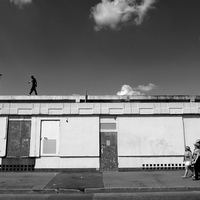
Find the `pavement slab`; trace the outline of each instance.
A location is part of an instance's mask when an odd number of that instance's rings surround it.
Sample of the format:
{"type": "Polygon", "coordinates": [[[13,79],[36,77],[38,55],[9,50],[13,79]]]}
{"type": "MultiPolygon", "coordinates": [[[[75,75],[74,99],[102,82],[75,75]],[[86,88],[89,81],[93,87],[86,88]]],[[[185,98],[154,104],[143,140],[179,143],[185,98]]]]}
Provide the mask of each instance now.
{"type": "Polygon", "coordinates": [[[40,190],[42,189],[49,183],[51,179],[57,175],[59,173],[45,172],[1,172],[0,175],[0,189],[28,189],[40,190]]]}
{"type": "Polygon", "coordinates": [[[79,173],[62,173],[58,174],[54,177],[52,179],[45,187],[45,189],[77,189],[82,191],[86,188],[104,188],[103,179],[102,173],[98,172],[85,172],[79,173]]]}
{"type": "Polygon", "coordinates": [[[105,188],[120,187],[135,187],[144,188],[142,187],[151,188],[151,187],[158,188],[179,187],[200,187],[200,181],[193,181],[190,174],[186,179],[181,178],[184,173],[184,171],[182,170],[178,170],[174,171],[144,171],[124,172],[103,172],[103,178],[104,186],[105,188]]]}
{"type": "Polygon", "coordinates": [[[68,193],[68,195],[64,194],[53,194],[55,195],[51,195],[48,199],[49,200],[93,200],[94,195],[92,194],[73,194],[69,195],[68,193]]]}
{"type": "Polygon", "coordinates": [[[49,195],[45,194],[44,195],[36,194],[0,194],[0,200],[48,200],[50,198],[51,194],[47,194],[49,195]]]}

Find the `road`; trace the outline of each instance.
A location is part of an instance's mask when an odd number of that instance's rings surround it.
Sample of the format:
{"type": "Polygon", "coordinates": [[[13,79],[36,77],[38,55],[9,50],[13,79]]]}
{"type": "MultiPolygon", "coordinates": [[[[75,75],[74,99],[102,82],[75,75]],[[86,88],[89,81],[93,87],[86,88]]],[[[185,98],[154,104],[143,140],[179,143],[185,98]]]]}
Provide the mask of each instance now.
{"type": "Polygon", "coordinates": [[[175,200],[173,199],[180,200],[200,200],[200,191],[196,191],[192,192],[153,192],[133,193],[114,193],[84,194],[0,194],[0,200],[56,200],[107,200],[175,200]]]}
{"type": "Polygon", "coordinates": [[[118,193],[102,194],[98,194],[94,196],[93,200],[175,200],[173,199],[180,200],[200,200],[200,192],[144,192],[142,193],[118,193]]]}
{"type": "Polygon", "coordinates": [[[93,200],[94,195],[92,194],[0,194],[0,200],[93,200]]]}

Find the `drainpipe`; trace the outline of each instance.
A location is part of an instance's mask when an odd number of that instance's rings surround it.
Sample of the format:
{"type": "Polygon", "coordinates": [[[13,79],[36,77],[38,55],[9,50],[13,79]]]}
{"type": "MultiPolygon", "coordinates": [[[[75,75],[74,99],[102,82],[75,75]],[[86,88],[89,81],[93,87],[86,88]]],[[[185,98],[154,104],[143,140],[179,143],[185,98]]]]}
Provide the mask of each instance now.
{"type": "Polygon", "coordinates": [[[185,131],[184,118],[182,115],[182,120],[183,128],[183,132],[184,146],[184,150],[186,145],[185,131]]]}

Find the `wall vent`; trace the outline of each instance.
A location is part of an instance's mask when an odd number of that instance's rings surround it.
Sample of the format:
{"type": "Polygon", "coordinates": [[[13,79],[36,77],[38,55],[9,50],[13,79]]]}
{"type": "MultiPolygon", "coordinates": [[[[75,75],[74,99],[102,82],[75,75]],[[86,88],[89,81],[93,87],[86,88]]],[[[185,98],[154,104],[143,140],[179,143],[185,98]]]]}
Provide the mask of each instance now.
{"type": "Polygon", "coordinates": [[[171,163],[169,164],[142,164],[142,169],[145,170],[176,170],[183,169],[185,168],[185,164],[183,163],[171,163]]]}
{"type": "Polygon", "coordinates": [[[34,165],[0,165],[0,171],[34,171],[34,165]]]}

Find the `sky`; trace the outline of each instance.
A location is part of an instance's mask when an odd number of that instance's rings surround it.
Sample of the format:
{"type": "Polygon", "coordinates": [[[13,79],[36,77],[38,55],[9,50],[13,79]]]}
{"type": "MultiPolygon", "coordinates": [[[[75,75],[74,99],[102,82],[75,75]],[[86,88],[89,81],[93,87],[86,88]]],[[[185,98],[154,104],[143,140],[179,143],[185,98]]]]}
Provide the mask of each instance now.
{"type": "Polygon", "coordinates": [[[32,75],[37,79],[38,85],[37,90],[39,95],[84,95],[87,89],[87,95],[200,95],[200,0],[194,0],[71,0],[0,0],[0,75],[0,95],[28,95],[31,86],[29,82],[32,75]]]}

